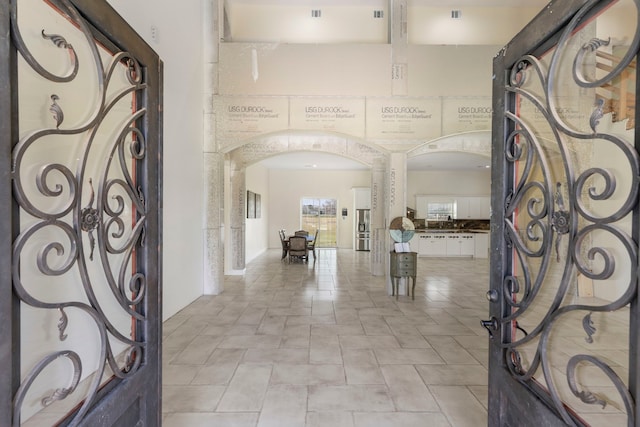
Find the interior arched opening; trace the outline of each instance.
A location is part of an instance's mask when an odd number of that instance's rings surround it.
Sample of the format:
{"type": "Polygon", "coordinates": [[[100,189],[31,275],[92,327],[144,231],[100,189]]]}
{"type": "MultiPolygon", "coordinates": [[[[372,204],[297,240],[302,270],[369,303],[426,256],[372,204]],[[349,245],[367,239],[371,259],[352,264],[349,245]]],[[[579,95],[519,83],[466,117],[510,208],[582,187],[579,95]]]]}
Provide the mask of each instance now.
{"type": "MultiPolygon", "coordinates": [[[[225,180],[225,208],[227,236],[231,239],[232,226],[238,223],[238,219],[233,220],[234,210],[229,208],[242,196],[246,197],[243,215],[245,262],[249,262],[267,249],[280,247],[279,230],[283,229],[291,233],[300,228],[309,227],[310,215],[303,216],[303,206],[313,203],[321,207],[322,215],[318,215],[318,225],[324,234],[319,241],[323,247],[353,248],[354,238],[354,188],[371,188],[372,175],[371,168],[376,163],[384,162],[388,155],[387,150],[357,138],[333,133],[284,132],[271,134],[245,141],[226,153],[225,180]],[[243,180],[233,179],[240,174],[244,176],[243,180]],[[245,185],[241,191],[238,185],[245,185]]],[[[236,256],[224,250],[231,257],[236,256]]]]}

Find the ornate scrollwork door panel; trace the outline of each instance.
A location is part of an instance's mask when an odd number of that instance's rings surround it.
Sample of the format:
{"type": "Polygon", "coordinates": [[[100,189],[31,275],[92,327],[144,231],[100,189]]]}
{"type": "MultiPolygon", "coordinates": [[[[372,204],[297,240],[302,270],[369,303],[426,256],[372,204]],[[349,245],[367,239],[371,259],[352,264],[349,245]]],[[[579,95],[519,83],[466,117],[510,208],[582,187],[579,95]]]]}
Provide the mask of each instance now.
{"type": "Polygon", "coordinates": [[[9,59],[14,60],[12,70],[0,78],[11,87],[12,111],[3,124],[14,137],[6,142],[11,152],[2,151],[3,166],[10,162],[10,181],[1,183],[11,189],[12,203],[3,230],[13,230],[5,236],[11,242],[10,265],[13,292],[7,295],[10,327],[3,331],[3,343],[12,343],[11,360],[2,376],[10,378],[0,395],[10,395],[11,407],[3,413],[2,425],[160,425],[160,383],[160,209],[160,112],[161,64],[157,56],[105,2],[77,0],[13,0],[1,7],[11,34],[9,59]]]}
{"type": "Polygon", "coordinates": [[[553,2],[495,58],[493,162],[493,210],[492,239],[498,249],[492,255],[492,284],[488,295],[492,318],[483,324],[490,330],[490,425],[633,425],[637,423],[635,396],[638,384],[636,307],[638,272],[638,181],[640,163],[635,141],[635,58],[638,54],[640,1],[599,1],[553,2]]]}

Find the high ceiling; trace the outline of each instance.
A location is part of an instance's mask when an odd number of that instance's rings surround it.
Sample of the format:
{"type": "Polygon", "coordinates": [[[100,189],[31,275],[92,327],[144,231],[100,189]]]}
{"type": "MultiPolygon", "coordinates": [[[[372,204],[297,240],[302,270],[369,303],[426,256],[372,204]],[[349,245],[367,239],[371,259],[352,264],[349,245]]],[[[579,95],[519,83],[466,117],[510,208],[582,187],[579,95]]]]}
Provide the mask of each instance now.
{"type": "MultiPolygon", "coordinates": [[[[291,42],[309,42],[310,34],[315,31],[313,37],[318,37],[317,42],[343,42],[356,35],[356,42],[371,41],[381,37],[386,42],[387,30],[380,32],[380,28],[360,21],[345,26],[345,15],[334,25],[326,28],[327,34],[323,34],[316,28],[309,28],[308,9],[357,8],[377,9],[389,11],[393,0],[224,0],[229,34],[225,34],[225,40],[232,41],[272,42],[273,40],[291,42]],[[283,36],[280,28],[272,28],[285,25],[298,29],[283,36]],[[292,23],[298,19],[307,23],[297,27],[292,23]],[[335,34],[341,31],[345,31],[341,37],[335,34]],[[363,36],[358,31],[372,33],[363,36]],[[304,15],[300,14],[301,7],[305,9],[304,15]]],[[[273,169],[328,170],[359,170],[368,169],[365,165],[353,160],[330,154],[300,152],[274,156],[261,162],[263,166],[273,169]]],[[[479,170],[486,169],[490,162],[488,158],[472,154],[438,152],[409,159],[407,163],[408,170],[479,170]]],[[[461,10],[464,17],[464,8],[527,8],[527,16],[532,16],[548,4],[549,0],[408,0],[409,10],[413,7],[430,8],[448,8],[461,10]]],[[[327,18],[334,19],[335,15],[327,12],[327,18]]],[[[516,33],[509,29],[509,37],[516,33]]],[[[389,14],[385,12],[385,18],[389,19],[389,14]]],[[[497,43],[504,43],[501,39],[497,43]]]]}

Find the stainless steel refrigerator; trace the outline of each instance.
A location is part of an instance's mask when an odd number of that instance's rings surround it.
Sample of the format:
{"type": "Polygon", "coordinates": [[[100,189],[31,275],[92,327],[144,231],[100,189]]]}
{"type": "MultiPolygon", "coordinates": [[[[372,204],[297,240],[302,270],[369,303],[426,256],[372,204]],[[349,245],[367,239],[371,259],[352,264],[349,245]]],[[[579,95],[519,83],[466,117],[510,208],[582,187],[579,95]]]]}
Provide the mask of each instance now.
{"type": "Polygon", "coordinates": [[[370,209],[356,209],[356,240],[356,251],[370,251],[370,209]]]}

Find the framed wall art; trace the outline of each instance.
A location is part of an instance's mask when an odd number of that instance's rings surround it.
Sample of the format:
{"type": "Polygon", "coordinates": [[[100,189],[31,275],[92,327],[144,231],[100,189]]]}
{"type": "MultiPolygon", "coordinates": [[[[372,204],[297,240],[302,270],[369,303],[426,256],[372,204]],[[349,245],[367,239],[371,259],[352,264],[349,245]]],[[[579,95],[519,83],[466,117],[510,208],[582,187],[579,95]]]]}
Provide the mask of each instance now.
{"type": "Polygon", "coordinates": [[[256,218],[256,194],[251,191],[247,191],[247,218],[251,219],[256,218]]]}

